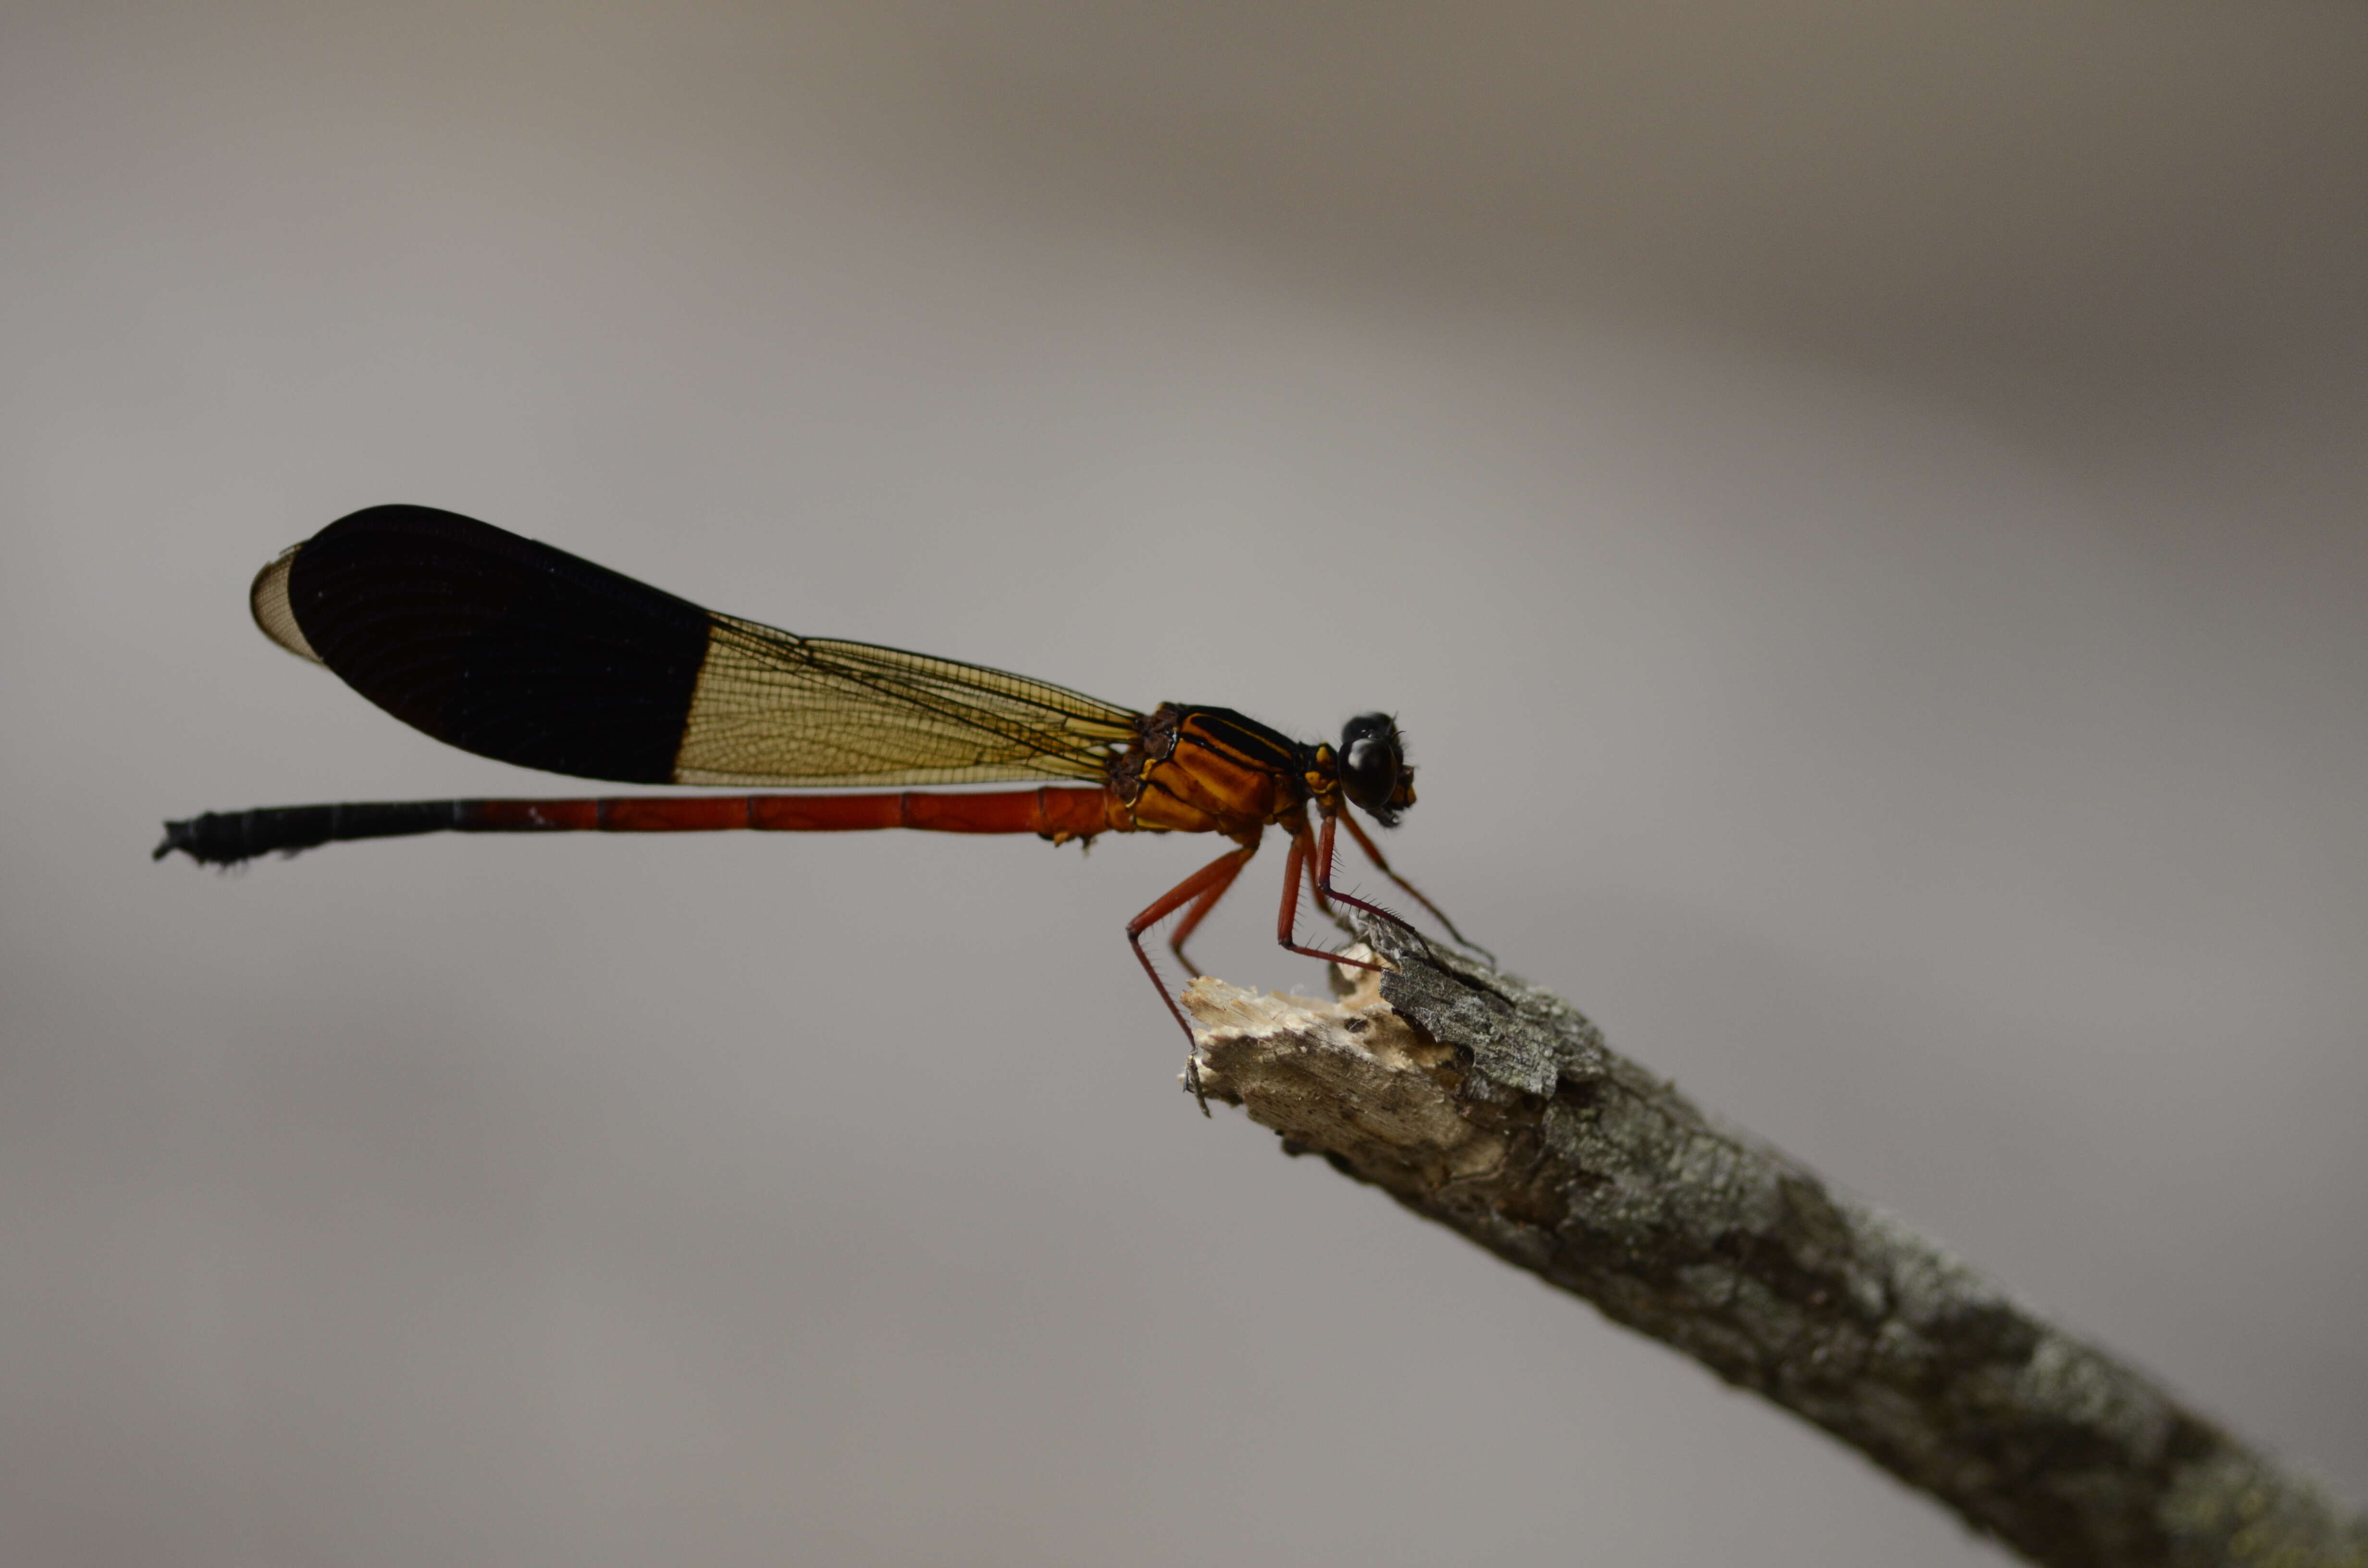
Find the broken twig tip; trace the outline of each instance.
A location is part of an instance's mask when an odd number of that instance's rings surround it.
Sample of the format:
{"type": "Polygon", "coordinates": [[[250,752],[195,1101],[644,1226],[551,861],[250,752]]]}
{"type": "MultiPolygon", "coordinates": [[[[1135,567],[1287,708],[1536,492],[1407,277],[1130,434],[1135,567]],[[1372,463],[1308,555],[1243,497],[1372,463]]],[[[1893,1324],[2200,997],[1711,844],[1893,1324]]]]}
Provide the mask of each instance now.
{"type": "Polygon", "coordinates": [[[2137,1370],[2066,1333],[1930,1240],[1759,1140],[1702,1111],[1659,1076],[1611,1052],[1597,1028],[1566,1002],[1468,957],[1408,942],[1381,922],[1363,923],[1370,947],[1394,971],[1332,967],[1337,1000],[1326,1003],[1196,979],[1182,995],[1195,1028],[1193,1082],[1281,1135],[1286,1153],[1315,1153],[1355,1178],[1817,1426],[2036,1562],[2092,1567],[2253,1562],[2368,1568],[2368,1523],[2297,1474],[2234,1437],[2137,1370]]]}

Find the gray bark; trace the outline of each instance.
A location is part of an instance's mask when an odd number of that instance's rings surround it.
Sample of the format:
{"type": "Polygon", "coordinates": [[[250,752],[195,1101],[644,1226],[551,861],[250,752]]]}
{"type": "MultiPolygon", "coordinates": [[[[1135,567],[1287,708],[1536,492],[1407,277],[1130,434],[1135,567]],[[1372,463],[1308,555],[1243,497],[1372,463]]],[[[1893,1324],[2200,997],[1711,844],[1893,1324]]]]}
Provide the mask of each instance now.
{"type": "Polygon", "coordinates": [[[2067,1334],[1896,1217],[1828,1186],[1799,1163],[1699,1108],[1669,1085],[1609,1051],[1596,1027],[1559,997],[1372,922],[1365,939],[1398,967],[1333,1005],[1248,993],[1203,978],[1185,996],[1201,1024],[1196,1058],[1204,1091],[1282,1134],[1287,1153],[1312,1153],[1511,1262],[1820,1426],[2032,1562],[2053,1565],[2368,1564],[2368,1524],[2303,1478],[2232,1437],[2138,1371],[2067,1334]]]}

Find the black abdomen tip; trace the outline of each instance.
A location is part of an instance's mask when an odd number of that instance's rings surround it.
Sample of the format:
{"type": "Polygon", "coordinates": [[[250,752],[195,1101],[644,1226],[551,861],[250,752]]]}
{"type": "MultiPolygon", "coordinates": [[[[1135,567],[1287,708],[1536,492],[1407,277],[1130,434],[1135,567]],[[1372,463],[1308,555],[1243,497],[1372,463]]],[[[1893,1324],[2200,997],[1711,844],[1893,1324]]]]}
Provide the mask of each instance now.
{"type": "MultiPolygon", "coordinates": [[[[292,850],[310,846],[303,842],[287,842],[286,835],[257,832],[257,819],[279,813],[250,811],[205,814],[190,819],[165,824],[165,837],[154,849],[152,858],[161,860],[176,849],[203,865],[230,866],[279,847],[292,850]]],[[[323,842],[316,836],[310,843],[323,842]]]]}
{"type": "Polygon", "coordinates": [[[243,812],[204,813],[196,818],[165,824],[165,837],[153,854],[160,860],[176,848],[202,864],[229,866],[269,853],[292,854],[332,842],[423,834],[449,830],[458,825],[467,801],[435,801],[349,803],[252,809],[243,812]]]}
{"type": "Polygon", "coordinates": [[[215,852],[214,815],[210,814],[195,819],[165,823],[165,838],[154,850],[152,858],[160,861],[176,850],[184,852],[200,863],[227,864],[239,857],[223,857],[215,852]]]}

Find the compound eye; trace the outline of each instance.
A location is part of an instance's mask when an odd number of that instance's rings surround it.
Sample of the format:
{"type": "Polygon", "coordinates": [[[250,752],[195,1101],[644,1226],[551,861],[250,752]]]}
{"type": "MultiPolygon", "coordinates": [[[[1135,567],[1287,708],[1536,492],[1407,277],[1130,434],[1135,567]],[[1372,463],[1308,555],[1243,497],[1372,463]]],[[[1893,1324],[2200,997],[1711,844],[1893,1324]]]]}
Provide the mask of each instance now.
{"type": "Polygon", "coordinates": [[[1342,768],[1344,778],[1351,787],[1353,793],[1360,797],[1386,799],[1394,788],[1397,763],[1394,748],[1379,739],[1368,738],[1353,742],[1345,749],[1342,768]]]}
{"type": "Polygon", "coordinates": [[[1392,800],[1396,792],[1403,766],[1402,751],[1395,724],[1386,715],[1370,714],[1351,720],[1344,729],[1340,752],[1339,774],[1342,789],[1351,801],[1386,823],[1393,819],[1392,800]]]}

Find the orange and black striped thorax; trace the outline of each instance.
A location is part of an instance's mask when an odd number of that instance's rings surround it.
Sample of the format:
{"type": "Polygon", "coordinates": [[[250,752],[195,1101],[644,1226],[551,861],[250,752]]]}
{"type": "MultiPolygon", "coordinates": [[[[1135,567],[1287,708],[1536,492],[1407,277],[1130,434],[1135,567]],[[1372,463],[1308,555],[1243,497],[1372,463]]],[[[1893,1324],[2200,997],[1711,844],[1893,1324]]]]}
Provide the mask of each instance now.
{"type": "Polygon", "coordinates": [[[1315,751],[1236,711],[1222,708],[1165,704],[1141,721],[1137,744],[1113,767],[1112,787],[1138,829],[1244,834],[1297,814],[1309,796],[1307,779],[1315,767],[1315,751]]]}

